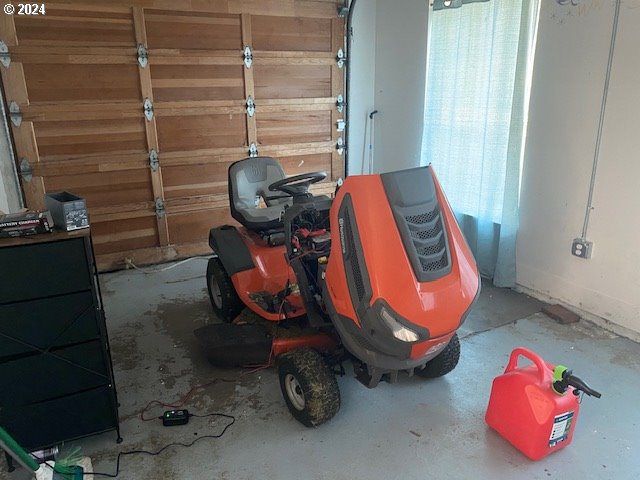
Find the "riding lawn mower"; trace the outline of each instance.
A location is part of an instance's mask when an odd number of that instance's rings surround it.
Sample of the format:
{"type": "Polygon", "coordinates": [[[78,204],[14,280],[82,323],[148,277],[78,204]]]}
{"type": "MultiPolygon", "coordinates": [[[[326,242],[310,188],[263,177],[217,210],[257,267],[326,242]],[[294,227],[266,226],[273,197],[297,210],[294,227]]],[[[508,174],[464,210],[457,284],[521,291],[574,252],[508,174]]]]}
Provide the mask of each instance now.
{"type": "Polygon", "coordinates": [[[461,350],[456,332],[467,316],[481,289],[477,266],[431,166],[389,173],[347,177],[332,197],[310,194],[310,186],[327,178],[325,173],[317,172],[287,177],[279,163],[270,157],[256,157],[235,162],[229,169],[229,194],[231,215],[242,227],[226,225],[211,229],[209,242],[214,254],[207,267],[207,285],[214,311],[225,323],[208,325],[195,331],[212,364],[224,366],[267,365],[276,362],[283,397],[292,415],[305,426],[315,427],[331,419],[341,406],[336,374],[344,373],[343,363],[350,359],[357,379],[371,389],[383,381],[394,383],[401,372],[427,378],[443,376],[456,368],[461,350]],[[261,319],[257,322],[241,322],[246,307],[261,319]]]}

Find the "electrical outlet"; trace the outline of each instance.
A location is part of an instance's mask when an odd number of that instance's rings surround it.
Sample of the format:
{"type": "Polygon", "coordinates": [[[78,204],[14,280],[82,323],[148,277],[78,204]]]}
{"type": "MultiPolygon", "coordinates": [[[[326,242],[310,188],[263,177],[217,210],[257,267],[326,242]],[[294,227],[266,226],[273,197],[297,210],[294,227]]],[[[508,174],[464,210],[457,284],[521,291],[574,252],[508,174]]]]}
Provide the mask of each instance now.
{"type": "Polygon", "coordinates": [[[573,240],[572,249],[572,254],[577,257],[585,259],[590,259],[592,255],[593,246],[593,242],[588,241],[585,239],[577,238],[573,240]]]}

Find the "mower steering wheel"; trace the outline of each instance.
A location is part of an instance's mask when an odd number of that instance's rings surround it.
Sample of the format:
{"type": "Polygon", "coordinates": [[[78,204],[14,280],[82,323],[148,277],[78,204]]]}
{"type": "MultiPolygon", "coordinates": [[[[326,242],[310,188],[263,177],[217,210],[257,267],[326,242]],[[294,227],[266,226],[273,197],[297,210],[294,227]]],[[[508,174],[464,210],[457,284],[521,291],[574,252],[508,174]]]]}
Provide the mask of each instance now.
{"type": "Polygon", "coordinates": [[[307,196],[309,195],[309,189],[310,185],[317,183],[325,179],[328,175],[324,172],[311,172],[282,179],[273,183],[268,187],[269,191],[280,191],[292,197],[307,196]]]}

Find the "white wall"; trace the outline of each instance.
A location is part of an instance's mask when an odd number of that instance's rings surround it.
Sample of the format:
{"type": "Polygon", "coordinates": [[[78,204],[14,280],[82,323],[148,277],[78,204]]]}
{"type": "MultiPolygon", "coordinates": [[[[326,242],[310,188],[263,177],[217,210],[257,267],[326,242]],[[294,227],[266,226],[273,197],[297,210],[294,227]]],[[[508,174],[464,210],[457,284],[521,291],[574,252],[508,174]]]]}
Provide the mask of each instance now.
{"type": "Polygon", "coordinates": [[[428,0],[377,0],[377,9],[375,106],[380,111],[375,120],[375,159],[374,170],[381,172],[415,167],[420,165],[422,137],[424,121],[424,101],[427,65],[428,0]]]}
{"type": "Polygon", "coordinates": [[[428,0],[358,0],[354,15],[354,38],[351,55],[352,61],[351,109],[350,116],[351,124],[349,170],[351,174],[361,173],[364,152],[366,166],[368,159],[365,137],[366,116],[375,108],[380,111],[375,118],[375,148],[374,171],[381,172],[419,166],[424,114],[424,93],[426,78],[427,37],[428,23],[428,0]]]}
{"type": "Polygon", "coordinates": [[[582,0],[578,7],[564,6],[545,0],[542,5],[532,87],[531,107],[523,177],[517,257],[518,284],[537,293],[547,296],[640,333],[640,142],[640,54],[640,0],[623,0],[615,54],[590,228],[587,237],[594,242],[593,259],[583,260],[572,256],[570,252],[572,239],[580,236],[586,207],[614,12],[614,0],[582,0]]]}
{"type": "Polygon", "coordinates": [[[364,169],[366,173],[368,162],[368,146],[367,127],[367,116],[374,110],[375,104],[376,22],[376,0],[358,0],[354,10],[353,25],[353,33],[351,59],[351,82],[349,98],[350,108],[349,170],[349,174],[359,174],[363,172],[363,155],[365,155],[364,162],[364,169]]]}
{"type": "Polygon", "coordinates": [[[0,211],[7,213],[14,212],[20,209],[22,205],[21,195],[17,181],[11,147],[9,142],[7,125],[6,124],[6,115],[4,114],[2,97],[0,92],[0,127],[0,211]]]}

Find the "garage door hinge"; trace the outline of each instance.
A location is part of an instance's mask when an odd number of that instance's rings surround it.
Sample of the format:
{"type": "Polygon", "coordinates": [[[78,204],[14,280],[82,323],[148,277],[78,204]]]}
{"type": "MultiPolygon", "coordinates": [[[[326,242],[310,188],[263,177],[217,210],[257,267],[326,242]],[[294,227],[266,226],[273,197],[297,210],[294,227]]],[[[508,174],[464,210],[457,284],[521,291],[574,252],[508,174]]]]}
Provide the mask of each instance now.
{"type": "Polygon", "coordinates": [[[250,116],[248,117],[253,117],[255,114],[256,106],[254,100],[252,96],[249,96],[246,103],[246,113],[250,116]]]}
{"type": "Polygon", "coordinates": [[[344,100],[344,98],[342,94],[338,95],[336,103],[337,109],[339,113],[342,113],[346,104],[344,100]]]}
{"type": "Polygon", "coordinates": [[[252,48],[249,46],[245,46],[243,55],[244,57],[244,63],[246,67],[246,68],[250,69],[252,65],[253,61],[253,55],[252,48]]]}
{"type": "Polygon", "coordinates": [[[346,126],[346,121],[342,119],[338,119],[336,123],[336,127],[338,132],[342,132],[345,130],[346,126]]]}
{"type": "Polygon", "coordinates": [[[250,157],[257,157],[258,155],[258,148],[256,144],[257,143],[252,143],[250,146],[248,153],[250,157]]]}
{"type": "Polygon", "coordinates": [[[157,198],[155,202],[155,207],[156,215],[159,219],[165,216],[165,205],[164,201],[160,198],[157,198]]]}
{"type": "Polygon", "coordinates": [[[14,101],[12,101],[9,106],[9,113],[11,121],[12,122],[14,126],[18,127],[21,125],[22,119],[22,114],[19,105],[14,101]]]}
{"type": "Polygon", "coordinates": [[[146,98],[143,104],[144,114],[147,120],[150,121],[152,120],[154,116],[154,112],[153,103],[149,98],[146,98]]]}
{"type": "Polygon", "coordinates": [[[337,60],[337,64],[340,69],[343,68],[347,60],[347,56],[342,48],[338,51],[336,59],[337,60]]]}
{"type": "Polygon", "coordinates": [[[3,66],[8,68],[11,62],[11,60],[9,50],[5,42],[0,40],[0,62],[3,66]]]}
{"type": "Polygon", "coordinates": [[[26,182],[30,182],[32,179],[33,175],[33,171],[31,166],[29,162],[26,158],[22,158],[19,165],[21,178],[26,182]]]}
{"type": "Polygon", "coordinates": [[[158,154],[155,149],[152,149],[149,154],[149,162],[152,172],[157,172],[159,168],[160,165],[159,158],[158,154]]]}
{"type": "Polygon", "coordinates": [[[346,149],[347,147],[345,142],[343,138],[339,138],[336,145],[336,150],[337,150],[339,155],[342,155],[346,149]]]}
{"type": "Polygon", "coordinates": [[[139,44],[137,49],[137,53],[138,57],[137,57],[139,65],[143,68],[145,68],[148,64],[149,57],[148,56],[148,51],[146,47],[142,44],[139,44]]]}

